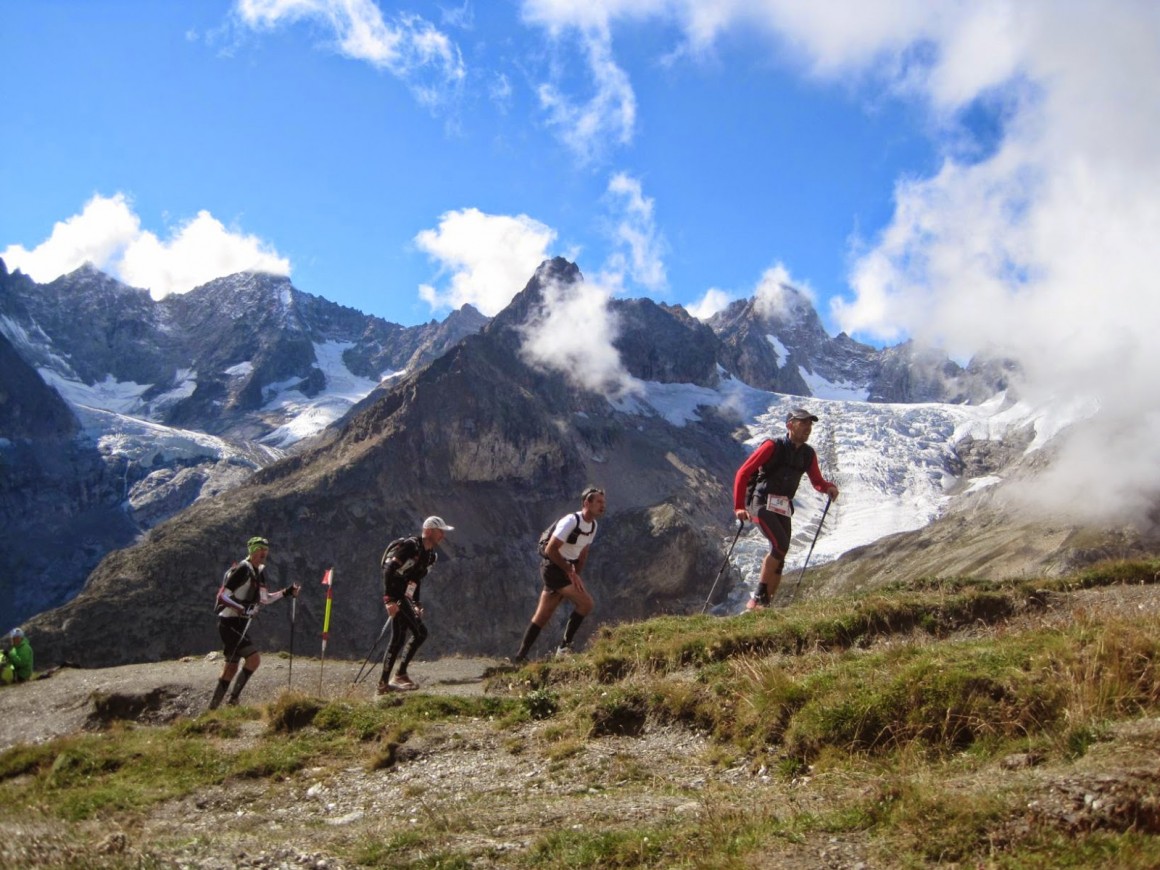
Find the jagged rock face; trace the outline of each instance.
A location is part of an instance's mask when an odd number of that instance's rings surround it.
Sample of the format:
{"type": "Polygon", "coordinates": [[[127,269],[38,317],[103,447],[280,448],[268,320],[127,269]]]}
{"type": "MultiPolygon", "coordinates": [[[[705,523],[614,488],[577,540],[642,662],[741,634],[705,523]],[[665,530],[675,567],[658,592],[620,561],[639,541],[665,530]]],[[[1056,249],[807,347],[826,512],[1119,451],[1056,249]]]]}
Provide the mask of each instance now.
{"type": "Polygon", "coordinates": [[[473,310],[439,324],[405,328],[296,290],[287,279],[270,275],[246,274],[215,280],[186,294],[165,299],[170,323],[181,324],[183,353],[199,376],[196,390],[167,410],[163,421],[176,425],[200,425],[207,431],[257,438],[274,427],[258,413],[266,403],[268,385],[288,383],[308,397],[318,394],[326,384],[314,350],[315,343],[338,341],[351,344],[342,357],[351,372],[371,380],[439,355],[466,335],[478,330],[484,318],[473,310]],[[205,425],[219,417],[218,425],[205,425]]]}
{"type": "Polygon", "coordinates": [[[133,530],[121,509],[124,483],[105,466],[93,445],[78,438],[79,423],[63,399],[16,352],[8,340],[0,334],[0,625],[10,626],[29,615],[67,600],[77,589],[76,578],[87,576],[110,546],[122,546],[132,539],[133,530]]]}
{"type": "Polygon", "coordinates": [[[19,272],[10,273],[0,260],[0,439],[37,439],[36,447],[0,445],[0,463],[20,470],[0,480],[0,509],[9,520],[1,563],[20,574],[4,573],[4,625],[62,603],[78,591],[101,557],[195,502],[243,482],[255,470],[283,453],[258,443],[286,421],[279,411],[265,408],[272,389],[294,388],[311,398],[328,386],[315,345],[341,341],[344,361],[352,373],[376,382],[381,373],[424,364],[487,322],[479,312],[467,307],[441,323],[405,328],[295,290],[286,278],[241,273],[158,302],[88,266],[42,286],[19,272]],[[67,384],[132,383],[139,398],[123,419],[125,400],[116,398],[107,410],[74,410],[42,377],[37,368],[67,384]],[[191,431],[157,434],[154,422],[191,431]],[[228,440],[208,446],[201,433],[216,433],[228,440]],[[31,570],[51,577],[46,582],[28,583],[31,570]],[[53,536],[75,542],[66,556],[53,536]]]}
{"type": "Polygon", "coordinates": [[[123,508],[126,483],[123,470],[108,466],[91,443],[79,438],[21,440],[0,446],[0,624],[12,626],[32,614],[65,602],[77,591],[77,577],[86,578],[110,549],[128,545],[138,532],[123,508]]]}
{"type": "Polygon", "coordinates": [[[783,361],[769,339],[778,325],[769,323],[757,310],[756,300],[738,300],[709,320],[709,324],[722,341],[721,362],[723,367],[743,381],[759,389],[808,396],[809,390],[801,376],[792,354],[783,361]]]}
{"type": "MultiPolygon", "coordinates": [[[[421,371],[401,381],[352,418],[332,442],[259,471],[247,484],[216,499],[201,502],[151,532],[141,544],[109,555],[74,602],[33,620],[39,655],[51,660],[85,656],[107,664],[209,651],[219,644],[210,605],[223,568],[242,555],[242,542],[253,533],[272,539],[271,586],[301,581],[306,587],[297,607],[298,638],[318,638],[324,604],[319,580],[327,567],[336,567],[329,654],[362,657],[384,621],[378,560],[386,543],[395,536],[416,533],[423,516],[437,512],[455,526],[422,590],[431,636],[423,655],[513,652],[534,609],[540,586],[535,545],[539,531],[551,520],[578,507],[578,494],[588,482],[607,488],[609,508],[589,560],[587,581],[598,607],[582,629],[582,639],[603,621],[640,617],[659,609],[688,610],[701,604],[715,575],[725,529],[717,528],[727,481],[743,453],[730,436],[731,422],[713,418],[678,429],[660,418],[627,418],[611,409],[604,397],[574,389],[561,375],[539,372],[523,363],[511,338],[520,324],[509,311],[421,371]],[[125,611],[137,614],[117,644],[98,643],[102,623],[125,611]]],[[[287,646],[287,607],[274,606],[256,628],[264,649],[287,646]]],[[[527,313],[542,295],[539,274],[518,298],[527,313]]],[[[541,644],[557,642],[559,626],[551,627],[541,644]]]]}
{"type": "Polygon", "coordinates": [[[980,402],[1008,388],[1014,366],[1008,361],[974,358],[965,369],[938,351],[918,347],[912,341],[877,352],[869,383],[869,401],[913,403],[929,402],[962,403],[980,402]]]}
{"type": "Polygon", "coordinates": [[[664,383],[691,383],[712,388],[718,384],[717,360],[719,341],[709,327],[692,317],[682,307],[658,305],[647,299],[614,301],[613,309],[619,317],[620,333],[614,344],[626,369],[636,378],[664,383]]]}
{"type": "Polygon", "coordinates": [[[985,359],[972,360],[965,370],[940,351],[919,347],[911,342],[880,350],[853,340],[844,333],[829,337],[808,300],[794,288],[782,285],[777,310],[769,302],[758,298],[736,301],[708,322],[721,341],[721,366],[750,385],[772,391],[804,396],[814,395],[802,373],[820,377],[831,384],[854,391],[863,390],[867,401],[886,403],[943,402],[947,403],[980,402],[1007,388],[1014,368],[1009,361],[985,359]]]}
{"type": "MultiPolygon", "coordinates": [[[[722,366],[751,385],[772,391],[804,396],[814,395],[803,374],[816,376],[841,387],[856,388],[870,383],[878,351],[853,340],[843,333],[836,337],[828,336],[807,297],[791,287],[782,285],[777,308],[767,299],[757,298],[735,302],[710,320],[710,325],[721,339],[725,348],[722,366]]],[[[882,397],[880,401],[896,401],[882,397]]]]}
{"type": "Polygon", "coordinates": [[[58,393],[46,384],[37,372],[23,360],[6,338],[0,333],[0,439],[16,440],[27,439],[46,439],[53,440],[73,438],[80,428],[78,420],[58,393]]]}
{"type": "Polygon", "coordinates": [[[284,277],[250,272],[217,279],[186,293],[154,302],[146,291],[130,288],[87,265],[48,284],[36,285],[18,272],[0,281],[0,313],[7,316],[6,331],[16,330],[26,337],[17,350],[32,364],[91,385],[106,379],[139,384],[143,389],[137,415],[157,422],[245,440],[261,439],[283,422],[262,409],[274,384],[314,397],[326,386],[314,345],[330,341],[347,343],[343,359],[352,373],[375,381],[383,374],[424,364],[482,327],[487,318],[468,307],[441,322],[406,328],[299,291],[284,277]]]}
{"type": "Polygon", "coordinates": [[[50,360],[33,359],[34,365],[59,369],[62,361],[67,361],[65,371],[86,383],[96,383],[111,375],[115,380],[149,384],[172,377],[169,341],[161,312],[146,291],[129,287],[87,265],[21,296],[33,325],[49,338],[57,359],[50,360]]]}

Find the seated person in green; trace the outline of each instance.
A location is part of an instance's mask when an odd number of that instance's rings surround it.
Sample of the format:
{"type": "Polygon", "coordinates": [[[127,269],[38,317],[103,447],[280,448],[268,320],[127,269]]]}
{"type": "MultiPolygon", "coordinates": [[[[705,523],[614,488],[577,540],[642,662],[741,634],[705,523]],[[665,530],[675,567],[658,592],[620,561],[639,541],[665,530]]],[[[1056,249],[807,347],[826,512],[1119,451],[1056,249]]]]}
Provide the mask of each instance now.
{"type": "Polygon", "coordinates": [[[26,681],[31,678],[33,667],[33,654],[32,649],[21,628],[15,628],[8,635],[10,647],[6,652],[0,653],[0,679],[3,683],[20,682],[26,681]]]}

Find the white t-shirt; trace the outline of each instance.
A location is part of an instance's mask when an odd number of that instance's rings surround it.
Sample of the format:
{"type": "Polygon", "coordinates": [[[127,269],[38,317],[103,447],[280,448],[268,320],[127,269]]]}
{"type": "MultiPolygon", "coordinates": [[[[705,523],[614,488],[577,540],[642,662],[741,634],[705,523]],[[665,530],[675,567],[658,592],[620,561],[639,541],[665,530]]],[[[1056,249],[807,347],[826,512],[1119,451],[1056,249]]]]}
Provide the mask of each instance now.
{"type": "Polygon", "coordinates": [[[559,551],[564,559],[571,562],[577,560],[586,547],[590,545],[594,539],[598,523],[593,519],[588,526],[584,526],[578,513],[570,513],[558,521],[552,533],[552,537],[561,540],[559,551]],[[568,544],[569,537],[578,526],[580,531],[574,543],[568,544]]]}

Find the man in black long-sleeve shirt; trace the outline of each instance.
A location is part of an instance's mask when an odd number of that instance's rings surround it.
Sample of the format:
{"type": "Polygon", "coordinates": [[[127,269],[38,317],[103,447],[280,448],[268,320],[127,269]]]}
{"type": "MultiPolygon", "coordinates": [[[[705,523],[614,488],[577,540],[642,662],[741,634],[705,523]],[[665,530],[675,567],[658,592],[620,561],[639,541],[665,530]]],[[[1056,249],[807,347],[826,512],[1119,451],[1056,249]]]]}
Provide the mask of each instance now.
{"type": "Polygon", "coordinates": [[[384,592],[383,602],[392,621],[392,634],[377,691],[378,696],[394,690],[413,690],[418,687],[407,675],[408,665],[429,634],[422,620],[423,611],[420,601],[421,582],[437,560],[436,548],[453,527],[437,516],[430,516],[423,522],[421,536],[405,538],[389,547],[382,561],[384,592]],[[396,660],[400,660],[398,672],[391,677],[396,660]]]}

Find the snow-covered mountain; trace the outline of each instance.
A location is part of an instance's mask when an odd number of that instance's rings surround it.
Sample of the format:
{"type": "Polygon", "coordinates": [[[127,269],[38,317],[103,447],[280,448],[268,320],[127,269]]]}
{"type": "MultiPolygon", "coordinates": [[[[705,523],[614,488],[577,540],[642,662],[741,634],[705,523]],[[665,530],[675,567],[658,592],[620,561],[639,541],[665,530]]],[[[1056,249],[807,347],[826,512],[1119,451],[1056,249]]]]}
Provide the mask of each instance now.
{"type": "MultiPolygon", "coordinates": [[[[217,642],[202,599],[247,534],[264,533],[276,541],[275,583],[318,576],[332,566],[345,581],[335,602],[336,652],[352,653],[379,627],[376,566],[384,539],[408,532],[428,512],[447,515],[456,527],[425,599],[432,627],[429,654],[510,652],[538,588],[533,542],[546,521],[573,506],[576,495],[587,482],[606,487],[610,506],[589,562],[587,583],[600,605],[582,636],[606,621],[696,610],[703,604],[735,527],[730,496],[734,471],[761,438],[781,433],[787,408],[804,404],[822,417],[813,437],[825,470],[844,491],[814,555],[819,565],[850,548],[931,522],[966,492],[1005,475],[1010,464],[1056,430],[1056,423],[1000,393],[980,405],[890,403],[786,394],[752,387],[724,364],[721,335],[679,309],[636,299],[609,302],[607,328],[580,328],[573,317],[545,341],[556,311],[580,311],[590,300],[577,266],[559,259],[545,264],[505,310],[440,358],[364,398],[321,443],[255,474],[247,486],[219,499],[204,499],[103,561],[74,602],[34,619],[43,648],[68,657],[93,644],[85,629],[126,605],[152,609],[163,565],[167,585],[184,591],[165,605],[183,627],[159,636],[142,629],[127,641],[136,656],[164,656],[212,648],[217,642]]],[[[747,530],[715,602],[724,610],[743,594],[765,547],[747,530]]],[[[819,504],[804,487],[791,569],[805,554],[819,504]]],[[[855,386],[848,372],[831,371],[832,381],[813,365],[814,390],[841,393],[855,386]]],[[[321,615],[316,596],[299,601],[299,619],[308,623],[321,615]]],[[[271,644],[285,643],[285,627],[274,623],[262,627],[271,644]]],[[[793,354],[792,334],[773,334],[793,354]]]]}
{"type": "MultiPolygon", "coordinates": [[[[825,511],[826,499],[804,480],[795,500],[794,537],[784,573],[789,585],[809,554],[820,517],[826,512],[825,528],[817,537],[809,563],[818,567],[848,552],[897,533],[921,529],[944,514],[957,498],[1003,483],[1015,465],[1046,446],[1063,429],[1079,420],[1074,409],[1040,409],[998,393],[979,405],[936,403],[882,403],[788,395],[753,388],[736,379],[724,377],[715,389],[682,384],[646,383],[644,395],[622,403],[622,410],[640,414],[654,413],[679,426],[698,418],[703,409],[730,409],[739,417],[746,451],[786,433],[785,418],[791,408],[804,406],[819,416],[812,438],[824,475],[839,486],[841,497],[825,511]],[[981,452],[983,460],[973,455],[979,442],[1006,445],[1007,449],[981,452]]],[[[768,544],[752,524],[743,527],[730,560],[744,581],[717,610],[734,610],[756,582],[768,544]]],[[[723,541],[723,551],[729,548],[737,529],[735,524],[723,541]]],[[[842,392],[825,383],[814,382],[820,392],[842,392]]],[[[729,518],[732,505],[722,505],[722,517],[729,518]]]]}
{"type": "Polygon", "coordinates": [[[321,431],[384,379],[425,364],[487,321],[468,305],[440,323],[405,328],[299,291],[284,277],[249,272],[214,280],[187,293],[153,301],[145,291],[131,288],[87,265],[46,285],[35,285],[19,273],[9,276],[0,263],[0,329],[29,363],[74,406],[88,407],[164,425],[198,429],[235,440],[256,441],[282,449],[321,431]]]}
{"type": "Polygon", "coordinates": [[[710,319],[709,324],[721,341],[720,363],[730,372],[755,388],[796,395],[891,403],[939,402],[955,404],[984,401],[1006,387],[1012,364],[1001,360],[975,359],[963,368],[940,352],[908,342],[882,350],[857,342],[844,333],[829,337],[809,299],[792,285],[764,285],[755,297],[736,301],[710,319]]]}
{"type": "Polygon", "coordinates": [[[101,557],[195,502],[231,489],[329,427],[381,383],[423,365],[487,322],[467,305],[440,323],[405,328],[300,292],[284,278],[258,274],[233,275],[160,302],[88,266],[41,286],[19,272],[11,273],[0,263],[0,463],[22,467],[0,479],[0,623],[7,624],[72,597],[101,557]],[[70,542],[67,550],[45,544],[62,537],[70,542]],[[34,585],[19,578],[50,578],[34,585]]]}
{"type": "MultiPolygon", "coordinates": [[[[91,565],[112,548],[125,546],[126,527],[139,535],[198,501],[232,489],[322,432],[334,437],[336,423],[372,409],[390,390],[488,322],[468,306],[440,322],[405,329],[299,292],[285,279],[267,275],[238,274],[159,302],[88,267],[43,286],[0,266],[0,333],[64,400],[82,429],[80,437],[98,458],[100,485],[89,484],[109,517],[79,523],[73,534],[91,565]]],[[[923,526],[966,486],[959,443],[980,433],[1002,439],[1036,421],[1034,412],[1002,397],[1007,369],[999,363],[961,368],[941,356],[906,345],[882,350],[826,335],[807,299],[784,285],[776,297],[739,302],[705,325],[679,308],[640,299],[612,299],[615,356],[633,387],[625,393],[585,400],[584,438],[611,439],[626,420],[658,420],[697,441],[691,425],[709,418],[735,426],[735,440],[720,445],[736,463],[765,436],[782,434],[785,409],[807,402],[823,419],[814,432],[825,470],[839,482],[844,493],[812,558],[819,563],[888,534],[923,526]],[[917,395],[962,401],[984,395],[992,398],[982,404],[906,403],[917,395]]],[[[497,319],[492,333],[521,357],[530,324],[543,314],[544,296],[524,291],[497,319]]],[[[465,425],[465,436],[509,412],[498,396],[489,402],[481,392],[465,425]]],[[[747,532],[736,548],[733,561],[745,576],[753,576],[763,546],[747,532]]],[[[18,616],[36,610],[35,595],[21,593],[0,602],[18,616]]],[[[581,281],[577,267],[560,259],[540,268],[567,282],[581,281]]],[[[806,486],[796,535],[801,539],[812,511],[806,486]]],[[[87,570],[41,603],[59,603],[62,588],[77,589],[87,570]]],[[[717,463],[715,485],[728,488],[732,481],[717,463]]],[[[720,512],[725,530],[733,524],[726,496],[720,512]]],[[[791,568],[808,547],[799,542],[791,555],[791,568]]],[[[82,514],[76,505],[56,506],[57,512],[82,514]]]]}

